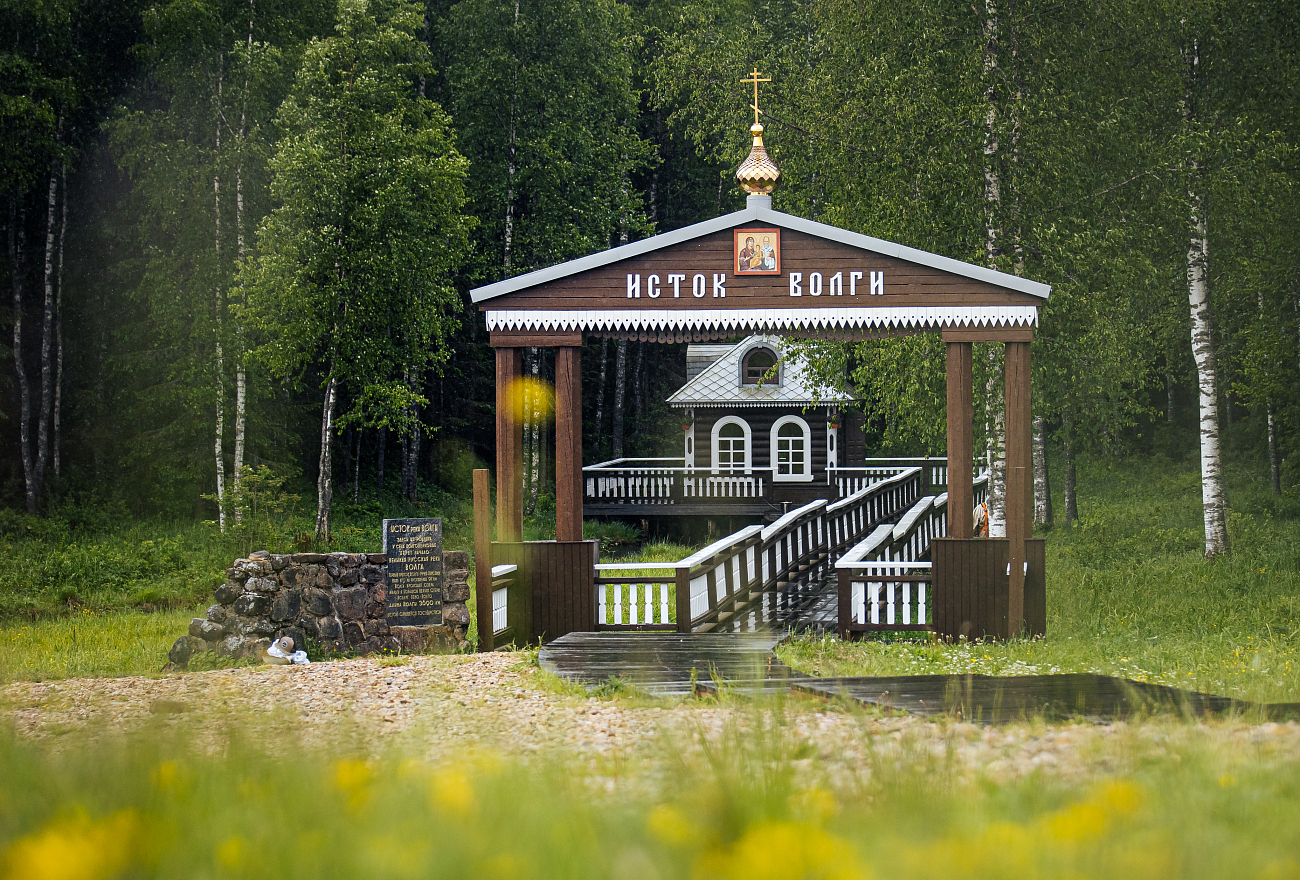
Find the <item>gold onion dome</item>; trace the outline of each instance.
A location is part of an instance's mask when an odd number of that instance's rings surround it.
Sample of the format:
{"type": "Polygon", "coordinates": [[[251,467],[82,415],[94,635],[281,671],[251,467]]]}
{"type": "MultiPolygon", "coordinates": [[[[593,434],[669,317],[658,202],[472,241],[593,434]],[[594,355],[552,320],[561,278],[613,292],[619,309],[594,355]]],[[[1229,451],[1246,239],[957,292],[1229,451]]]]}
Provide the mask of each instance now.
{"type": "Polygon", "coordinates": [[[755,121],[750,130],[753,136],[753,145],[748,156],[738,169],[735,176],[742,190],[751,195],[771,195],[780,182],[781,174],[780,170],[768,153],[762,139],[763,126],[755,121]]]}

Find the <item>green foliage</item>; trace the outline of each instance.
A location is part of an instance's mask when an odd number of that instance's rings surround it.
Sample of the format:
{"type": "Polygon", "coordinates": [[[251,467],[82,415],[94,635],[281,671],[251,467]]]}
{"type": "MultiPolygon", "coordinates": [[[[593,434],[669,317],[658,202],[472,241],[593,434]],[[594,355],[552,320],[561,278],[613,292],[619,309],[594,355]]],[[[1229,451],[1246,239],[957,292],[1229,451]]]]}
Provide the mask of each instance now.
{"type": "Polygon", "coordinates": [[[271,193],[281,204],[259,228],[260,256],[248,269],[249,316],[267,336],[257,355],[277,376],[298,378],[310,367],[321,365],[326,381],[337,380],[357,396],[350,414],[367,424],[389,424],[412,399],[393,392],[395,375],[442,363],[460,302],[446,277],[462,260],[469,223],[462,213],[466,163],[452,144],[449,119],[435,104],[412,94],[412,78],[426,71],[426,49],[414,36],[422,18],[412,5],[399,2],[368,4],[342,0],[335,36],[308,45],[293,88],[277,113],[281,136],[272,165],[271,193]]]}
{"type": "Polygon", "coordinates": [[[463,0],[451,7],[441,24],[439,36],[446,54],[447,101],[471,164],[468,192],[481,220],[472,274],[481,283],[609,248],[622,234],[635,238],[649,230],[641,198],[630,178],[650,161],[650,147],[636,132],[637,96],[631,79],[636,24],[627,5],[609,0],[524,0],[514,5],[482,0],[463,0]]]}
{"type": "Polygon", "coordinates": [[[779,650],[784,659],[806,672],[819,675],[887,675],[968,672],[1001,675],[1096,672],[1265,702],[1300,702],[1300,521],[1294,515],[1274,516],[1272,496],[1242,468],[1228,470],[1229,490],[1236,509],[1229,523],[1235,554],[1212,562],[1205,561],[1199,514],[1200,485],[1195,461],[1175,465],[1156,458],[1118,462],[1088,457],[1081,462],[1081,519],[1075,527],[1053,531],[1047,541],[1047,636],[1041,640],[951,644],[880,641],[846,644],[816,639],[798,640],[779,650]]]}
{"type": "Polygon", "coordinates": [[[192,709],[141,736],[87,739],[63,731],[55,747],[11,737],[0,740],[0,795],[8,806],[0,849],[21,877],[78,869],[78,876],[100,876],[108,869],[143,878],[215,873],[254,873],[270,862],[288,880],[381,875],[431,879],[469,872],[488,876],[575,877],[870,878],[886,869],[897,877],[1098,878],[1194,874],[1208,878],[1288,877],[1300,842],[1293,816],[1300,800],[1300,767],[1284,756],[1287,740],[1272,733],[1150,724],[1127,736],[1093,736],[1085,729],[1012,731],[1005,760],[1001,734],[982,740],[956,728],[944,736],[905,728],[884,736],[870,718],[843,744],[808,732],[793,709],[732,715],[715,734],[672,732],[635,760],[606,762],[567,748],[530,756],[473,748],[432,759],[410,747],[363,748],[372,731],[335,728],[326,748],[303,744],[309,734],[284,716],[233,715],[207,731],[208,750],[167,731],[186,724],[192,709]],[[1039,732],[1054,738],[1034,745],[1033,755],[1066,767],[1017,773],[1015,745],[1039,732]],[[1082,738],[1095,764],[1074,767],[1072,744],[1082,738]],[[449,869],[437,853],[447,839],[457,840],[456,866],[449,869]],[[283,809],[285,792],[314,807],[310,812],[283,809]],[[973,766],[972,752],[997,757],[995,766],[973,766]]]}
{"type": "MultiPolygon", "coordinates": [[[[286,492],[284,488],[287,478],[276,474],[266,465],[244,467],[237,482],[233,480],[225,500],[227,507],[228,521],[225,533],[226,539],[240,548],[239,555],[246,556],[254,550],[286,546],[295,539],[294,527],[300,496],[286,492]]],[[[205,524],[214,529],[218,528],[216,521],[209,521],[205,524]]],[[[216,497],[205,495],[204,499],[217,503],[216,497]]]]}

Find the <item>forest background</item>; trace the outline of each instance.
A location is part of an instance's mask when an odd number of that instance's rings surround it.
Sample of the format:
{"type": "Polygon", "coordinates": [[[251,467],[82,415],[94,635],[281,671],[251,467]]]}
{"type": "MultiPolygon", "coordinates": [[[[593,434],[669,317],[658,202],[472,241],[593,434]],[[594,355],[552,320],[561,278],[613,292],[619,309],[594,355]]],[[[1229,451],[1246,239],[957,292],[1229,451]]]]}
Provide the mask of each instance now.
{"type": "MultiPolygon", "coordinates": [[[[0,496],[7,529],[29,528],[19,511],[91,527],[149,517],[226,522],[269,486],[316,494],[328,534],[330,507],[468,494],[470,468],[493,460],[493,367],[485,331],[467,297],[470,288],[719,215],[744,204],[731,175],[749,148],[746,71],[763,71],[766,140],[785,177],[777,209],[1053,284],[1033,349],[1038,483],[1060,464],[1066,521],[1076,518],[1075,461],[1082,452],[1195,460],[1209,441],[1258,471],[1280,499],[1300,485],[1300,218],[1296,178],[1300,170],[1300,10],[1292,3],[1246,0],[954,3],[541,0],[430,2],[335,0],[0,0],[0,135],[11,336],[0,376],[0,496]]],[[[678,452],[680,433],[662,401],[685,380],[684,347],[594,339],[583,353],[586,460],[678,452]]],[[[943,354],[935,339],[812,347],[822,370],[851,377],[870,414],[868,446],[884,454],[943,453],[943,354]]],[[[980,439],[996,464],[998,351],[992,346],[977,357],[980,439]]],[[[544,512],[551,501],[545,431],[529,447],[527,505],[544,512]]],[[[1219,553],[1224,502],[1217,456],[1206,463],[1206,552],[1219,553]]],[[[552,367],[544,350],[529,355],[525,370],[544,380],[552,367]]],[[[1042,492],[1038,520],[1052,518],[1042,492]]]]}

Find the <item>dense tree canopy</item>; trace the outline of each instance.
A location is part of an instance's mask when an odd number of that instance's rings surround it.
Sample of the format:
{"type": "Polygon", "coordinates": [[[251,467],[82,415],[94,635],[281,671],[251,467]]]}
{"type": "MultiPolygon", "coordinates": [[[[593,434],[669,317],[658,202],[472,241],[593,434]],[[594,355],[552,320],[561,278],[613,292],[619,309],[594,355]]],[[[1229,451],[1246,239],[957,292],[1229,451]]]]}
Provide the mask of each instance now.
{"type": "MultiPolygon", "coordinates": [[[[463,310],[470,287],[717,215],[742,204],[730,175],[747,150],[748,99],[740,79],[755,64],[774,80],[763,97],[768,145],[785,173],[778,209],[1053,284],[1034,346],[1036,431],[1071,479],[1078,450],[1151,451],[1193,459],[1209,444],[1256,467],[1282,493],[1300,482],[1292,459],[1300,433],[1300,189],[1300,10],[1278,0],[914,3],[849,0],[638,0],[427,0],[246,0],[2,2],[0,13],[0,128],[11,339],[3,375],[6,502],[44,511],[74,499],[120,502],[137,511],[216,516],[210,497],[237,497],[241,469],[255,463],[315,483],[341,467],[353,500],[399,473],[383,456],[400,450],[403,493],[414,499],[418,479],[462,491],[464,467],[491,457],[491,359],[477,315],[463,310]]],[[[942,449],[942,349],[926,336],[853,345],[810,344],[826,374],[851,377],[869,414],[869,445],[883,452],[942,449]]],[[[583,359],[588,456],[675,450],[676,438],[661,402],[684,375],[678,348],[592,340],[583,359]]],[[[1000,403],[994,349],[976,359],[989,453],[995,457],[1000,403]]],[[[1225,500],[1207,491],[1207,512],[1225,500]]]]}

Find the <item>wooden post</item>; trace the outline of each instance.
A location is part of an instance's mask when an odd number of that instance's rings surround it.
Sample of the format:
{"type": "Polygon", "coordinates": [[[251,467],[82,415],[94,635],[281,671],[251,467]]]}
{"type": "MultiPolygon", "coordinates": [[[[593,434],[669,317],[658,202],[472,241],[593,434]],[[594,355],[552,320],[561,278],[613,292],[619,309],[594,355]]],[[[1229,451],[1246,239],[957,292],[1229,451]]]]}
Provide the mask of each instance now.
{"type": "Polygon", "coordinates": [[[1009,638],[1020,634],[1024,626],[1026,540],[1032,536],[1031,381],[1031,345],[1027,342],[1008,342],[1005,346],[1006,426],[1006,525],[1009,547],[1010,578],[1008,612],[1009,638]]]}
{"type": "Polygon", "coordinates": [[[946,342],[946,385],[949,536],[961,538],[971,538],[973,527],[973,443],[972,432],[973,410],[972,385],[972,344],[968,342],[946,342]]]}
{"type": "Polygon", "coordinates": [[[561,347],[556,349],[555,369],[556,395],[555,450],[556,512],[556,537],[559,542],[582,541],[582,511],[583,507],[581,347],[561,347]]]}
{"type": "Polygon", "coordinates": [[[676,567],[675,572],[675,607],[677,622],[677,632],[688,634],[692,633],[691,616],[690,587],[690,569],[685,567],[676,567]]]}
{"type": "Polygon", "coordinates": [[[502,543],[515,543],[522,540],[522,439],[521,408],[516,385],[522,373],[522,352],[520,348],[496,348],[496,453],[497,475],[497,540],[502,543]]]}
{"type": "Polygon", "coordinates": [[[473,504],[476,590],[476,616],[478,635],[478,646],[480,651],[494,651],[493,600],[491,550],[491,520],[489,470],[476,468],[473,472],[473,504]]]}

